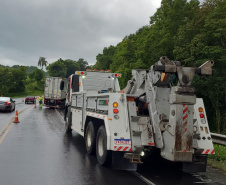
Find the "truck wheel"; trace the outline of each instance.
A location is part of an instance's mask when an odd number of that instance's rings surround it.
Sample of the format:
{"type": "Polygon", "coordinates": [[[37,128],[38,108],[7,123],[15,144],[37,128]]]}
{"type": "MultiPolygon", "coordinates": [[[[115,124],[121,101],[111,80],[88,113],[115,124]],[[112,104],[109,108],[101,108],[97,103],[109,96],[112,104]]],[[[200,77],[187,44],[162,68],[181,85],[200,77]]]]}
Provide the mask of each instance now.
{"type": "Polygon", "coordinates": [[[90,121],[87,126],[86,130],[85,139],[86,149],[88,154],[93,154],[95,153],[96,141],[95,130],[94,125],[92,121],[90,121]]]}
{"type": "Polygon", "coordinates": [[[65,130],[68,134],[69,133],[72,131],[71,126],[71,113],[72,112],[68,111],[66,117],[65,126],[65,130]]]}
{"type": "Polygon", "coordinates": [[[107,148],[107,137],[106,133],[105,126],[102,125],[99,129],[97,134],[96,143],[96,153],[97,159],[100,165],[105,166],[110,166],[111,162],[111,151],[108,151],[107,148]]]}

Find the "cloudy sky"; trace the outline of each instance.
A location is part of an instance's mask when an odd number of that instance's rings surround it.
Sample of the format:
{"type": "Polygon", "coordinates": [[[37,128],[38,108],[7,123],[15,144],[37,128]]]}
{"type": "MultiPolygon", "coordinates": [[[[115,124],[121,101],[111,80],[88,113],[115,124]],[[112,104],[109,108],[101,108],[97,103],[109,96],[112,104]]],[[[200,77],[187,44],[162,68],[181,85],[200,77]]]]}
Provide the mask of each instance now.
{"type": "Polygon", "coordinates": [[[148,25],[150,18],[160,6],[161,0],[63,0],[1,0],[0,7],[0,64],[5,65],[19,65],[36,66],[40,56],[45,57],[50,64],[60,58],[77,60],[81,57],[90,64],[95,64],[97,54],[102,52],[104,47],[108,47],[111,45],[117,45],[125,36],[135,32],[144,25],[148,25]]]}

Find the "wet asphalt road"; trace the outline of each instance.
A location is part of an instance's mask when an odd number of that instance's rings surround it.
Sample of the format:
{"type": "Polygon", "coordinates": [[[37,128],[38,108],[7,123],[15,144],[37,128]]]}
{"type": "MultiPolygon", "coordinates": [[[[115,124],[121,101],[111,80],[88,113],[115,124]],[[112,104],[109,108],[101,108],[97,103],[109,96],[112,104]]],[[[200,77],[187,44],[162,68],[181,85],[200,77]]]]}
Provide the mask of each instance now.
{"type": "Polygon", "coordinates": [[[118,171],[108,168],[100,166],[97,161],[95,156],[86,154],[84,139],[74,132],[70,135],[64,133],[64,129],[63,110],[44,108],[41,111],[32,104],[25,105],[21,99],[16,99],[16,108],[19,113],[19,119],[20,123],[16,124],[10,124],[11,119],[15,114],[15,112],[9,113],[0,112],[0,131],[8,124],[8,127],[0,135],[0,185],[53,185],[70,185],[74,184],[83,185],[111,185],[116,184],[121,185],[141,185],[150,183],[161,184],[226,184],[226,174],[209,166],[206,173],[188,174],[184,173],[171,163],[164,162],[158,163],[146,163],[139,165],[137,173],[133,173],[126,171],[118,171]],[[143,179],[138,176],[142,175],[143,179]],[[152,182],[145,181],[147,179],[152,182]],[[5,137],[3,138],[4,133],[5,137]]]}

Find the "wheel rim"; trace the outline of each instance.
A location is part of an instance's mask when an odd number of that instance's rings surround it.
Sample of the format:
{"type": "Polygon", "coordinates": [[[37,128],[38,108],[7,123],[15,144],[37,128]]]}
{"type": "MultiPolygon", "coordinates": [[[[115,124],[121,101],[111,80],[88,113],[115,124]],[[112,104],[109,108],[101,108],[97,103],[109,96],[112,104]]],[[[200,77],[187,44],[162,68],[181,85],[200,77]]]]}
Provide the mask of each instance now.
{"type": "Polygon", "coordinates": [[[86,140],[87,142],[87,146],[90,147],[92,142],[92,135],[91,130],[92,129],[88,128],[86,140]]]}
{"type": "Polygon", "coordinates": [[[99,156],[103,156],[104,152],[104,139],[102,134],[100,134],[98,140],[98,152],[99,156]]]}

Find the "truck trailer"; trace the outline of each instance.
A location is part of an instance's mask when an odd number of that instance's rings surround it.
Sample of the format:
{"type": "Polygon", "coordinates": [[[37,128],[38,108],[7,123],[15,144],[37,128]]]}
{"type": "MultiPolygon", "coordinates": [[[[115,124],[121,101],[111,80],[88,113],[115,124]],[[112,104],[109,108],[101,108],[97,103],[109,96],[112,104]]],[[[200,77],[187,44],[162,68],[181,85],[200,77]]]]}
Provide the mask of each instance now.
{"type": "Polygon", "coordinates": [[[198,68],[192,67],[182,67],[179,61],[172,61],[163,55],[160,60],[150,67],[150,69],[136,69],[132,70],[132,79],[128,81],[126,88],[121,92],[118,80],[122,75],[118,73],[87,71],[77,71],[68,78],[66,103],[65,108],[65,129],[67,133],[73,130],[85,138],[87,153],[91,154],[95,154],[100,165],[111,166],[116,169],[136,170],[137,165],[142,163],[141,157],[144,153],[159,150],[162,158],[170,161],[182,163],[184,172],[201,172],[206,171],[207,155],[215,154],[209,128],[205,108],[202,98],[197,98],[194,89],[191,85],[194,75],[212,75],[213,71],[212,68],[214,61],[207,61],[198,68]]]}
{"type": "Polygon", "coordinates": [[[60,87],[61,81],[65,81],[64,82],[65,85],[67,82],[67,78],[55,77],[47,77],[45,80],[44,97],[44,103],[43,105],[47,107],[60,108],[64,108],[65,104],[66,96],[66,87],[60,87]]]}

